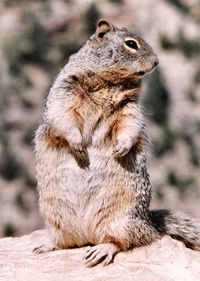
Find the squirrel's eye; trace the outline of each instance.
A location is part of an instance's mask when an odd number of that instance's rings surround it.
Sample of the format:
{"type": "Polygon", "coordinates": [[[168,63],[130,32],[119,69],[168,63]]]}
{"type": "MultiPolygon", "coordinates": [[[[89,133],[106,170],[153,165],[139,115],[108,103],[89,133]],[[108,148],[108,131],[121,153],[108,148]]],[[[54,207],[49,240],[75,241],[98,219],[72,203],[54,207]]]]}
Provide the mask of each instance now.
{"type": "Polygon", "coordinates": [[[128,47],[133,49],[138,50],[138,45],[135,40],[126,40],[125,43],[128,47]]]}

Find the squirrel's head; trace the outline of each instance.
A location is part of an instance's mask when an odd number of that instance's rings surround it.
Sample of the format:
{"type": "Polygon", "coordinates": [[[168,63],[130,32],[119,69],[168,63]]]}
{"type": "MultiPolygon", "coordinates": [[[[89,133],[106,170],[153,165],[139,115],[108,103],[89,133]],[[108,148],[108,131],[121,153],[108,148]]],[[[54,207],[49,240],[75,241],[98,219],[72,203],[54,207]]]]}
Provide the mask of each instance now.
{"type": "Polygon", "coordinates": [[[93,65],[92,67],[96,66],[97,70],[115,70],[117,69],[122,71],[127,76],[136,76],[141,77],[150,72],[151,72],[158,63],[158,59],[150,45],[141,38],[135,35],[124,28],[123,29],[119,29],[114,26],[108,21],[102,19],[98,21],[96,31],[87,42],[84,49],[89,51],[88,57],[90,61],[88,65],[93,65]]]}

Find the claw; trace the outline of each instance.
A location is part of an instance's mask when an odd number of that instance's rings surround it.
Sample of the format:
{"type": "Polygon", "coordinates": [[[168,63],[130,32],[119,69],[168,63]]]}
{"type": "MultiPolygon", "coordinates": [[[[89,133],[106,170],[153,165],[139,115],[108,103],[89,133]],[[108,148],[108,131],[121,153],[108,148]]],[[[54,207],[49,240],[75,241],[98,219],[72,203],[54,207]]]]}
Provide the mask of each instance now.
{"type": "Polygon", "coordinates": [[[91,250],[91,248],[87,250],[86,253],[85,257],[83,258],[88,259],[96,250],[92,248],[91,250]]]}
{"type": "Polygon", "coordinates": [[[102,262],[103,266],[105,266],[111,263],[115,255],[119,250],[118,247],[113,244],[109,243],[104,243],[106,244],[100,244],[91,248],[88,251],[87,249],[86,255],[84,259],[84,262],[86,266],[91,267],[96,265],[102,262]]]}
{"type": "Polygon", "coordinates": [[[57,249],[57,248],[53,246],[41,245],[41,246],[34,248],[33,251],[35,254],[40,254],[49,252],[54,251],[57,249]]]}
{"type": "Polygon", "coordinates": [[[85,147],[81,144],[75,144],[77,145],[73,145],[72,150],[75,155],[80,159],[83,161],[85,161],[87,158],[87,153],[85,147]]]}
{"type": "Polygon", "coordinates": [[[121,140],[119,139],[116,144],[116,146],[114,152],[113,152],[115,157],[122,157],[126,155],[130,150],[132,145],[132,141],[128,139],[121,139],[121,140]]]}
{"type": "Polygon", "coordinates": [[[108,265],[112,262],[113,258],[113,256],[112,255],[108,255],[104,260],[103,262],[103,266],[107,266],[108,265]]]}

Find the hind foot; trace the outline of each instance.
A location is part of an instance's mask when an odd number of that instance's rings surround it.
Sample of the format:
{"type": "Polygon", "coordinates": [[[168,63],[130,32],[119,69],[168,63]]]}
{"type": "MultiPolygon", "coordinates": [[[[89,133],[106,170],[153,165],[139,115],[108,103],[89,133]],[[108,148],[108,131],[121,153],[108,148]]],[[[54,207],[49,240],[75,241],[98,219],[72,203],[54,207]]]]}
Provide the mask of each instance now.
{"type": "Polygon", "coordinates": [[[57,250],[59,248],[54,247],[56,246],[51,245],[47,246],[49,245],[41,245],[41,246],[34,248],[33,251],[34,253],[39,254],[45,253],[57,250]]]}
{"type": "Polygon", "coordinates": [[[96,246],[91,247],[86,253],[85,257],[84,258],[84,262],[86,266],[91,267],[96,265],[102,262],[103,265],[105,266],[109,264],[113,261],[113,259],[117,252],[119,252],[119,248],[115,245],[110,243],[103,243],[105,244],[100,244],[96,246]]]}

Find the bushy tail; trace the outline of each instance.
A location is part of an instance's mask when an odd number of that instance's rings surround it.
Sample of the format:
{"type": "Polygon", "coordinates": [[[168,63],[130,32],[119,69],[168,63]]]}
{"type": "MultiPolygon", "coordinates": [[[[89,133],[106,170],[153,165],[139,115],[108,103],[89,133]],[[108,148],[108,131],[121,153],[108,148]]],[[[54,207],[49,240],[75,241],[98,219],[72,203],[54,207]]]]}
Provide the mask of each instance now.
{"type": "Polygon", "coordinates": [[[179,240],[180,240],[188,247],[194,250],[200,251],[200,225],[198,222],[191,218],[187,215],[183,213],[178,212],[172,213],[171,211],[167,210],[153,210],[149,211],[149,216],[151,221],[153,225],[160,233],[169,235],[173,238],[179,240]]]}

